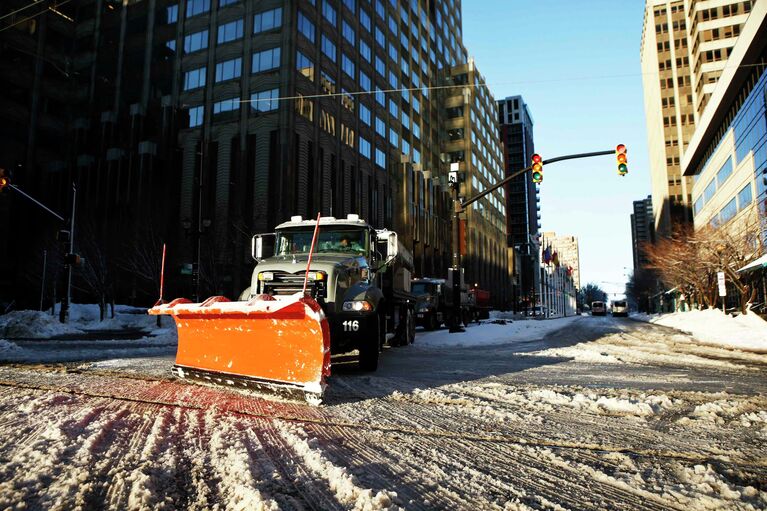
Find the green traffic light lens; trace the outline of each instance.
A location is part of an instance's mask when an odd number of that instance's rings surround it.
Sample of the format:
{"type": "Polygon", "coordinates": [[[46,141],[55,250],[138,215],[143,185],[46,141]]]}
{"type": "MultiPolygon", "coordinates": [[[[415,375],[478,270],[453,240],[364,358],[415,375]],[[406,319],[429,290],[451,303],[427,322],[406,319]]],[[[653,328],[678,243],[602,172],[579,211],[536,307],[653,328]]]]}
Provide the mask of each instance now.
{"type": "Polygon", "coordinates": [[[627,173],[628,172],[627,165],[625,164],[620,164],[618,167],[618,171],[623,174],[627,173]]]}
{"type": "Polygon", "coordinates": [[[542,172],[536,172],[533,172],[532,176],[533,182],[538,183],[540,183],[542,180],[543,176],[542,172]]]}

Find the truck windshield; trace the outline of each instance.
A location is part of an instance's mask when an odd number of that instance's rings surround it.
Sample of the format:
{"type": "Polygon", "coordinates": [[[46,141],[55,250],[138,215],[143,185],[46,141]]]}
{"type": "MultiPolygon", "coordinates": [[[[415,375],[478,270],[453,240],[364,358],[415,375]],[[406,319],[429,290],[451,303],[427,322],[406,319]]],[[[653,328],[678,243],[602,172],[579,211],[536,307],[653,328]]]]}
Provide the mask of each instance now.
{"type": "MultiPolygon", "coordinates": [[[[314,252],[338,252],[358,254],[365,254],[367,250],[367,240],[366,231],[358,229],[348,230],[337,229],[333,230],[320,228],[314,252]]],[[[308,253],[311,247],[312,239],[314,232],[312,228],[308,230],[287,230],[281,231],[277,234],[276,247],[275,251],[276,255],[290,255],[300,253],[308,253]]]]}

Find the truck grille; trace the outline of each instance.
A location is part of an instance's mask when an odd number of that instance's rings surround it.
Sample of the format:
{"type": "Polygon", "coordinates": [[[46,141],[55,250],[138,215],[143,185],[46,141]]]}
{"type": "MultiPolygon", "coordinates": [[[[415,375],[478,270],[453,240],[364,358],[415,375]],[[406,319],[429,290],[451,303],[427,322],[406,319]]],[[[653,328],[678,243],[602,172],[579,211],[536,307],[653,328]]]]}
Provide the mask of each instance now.
{"type": "MultiPolygon", "coordinates": [[[[297,274],[282,272],[273,272],[274,280],[265,282],[265,293],[275,295],[291,295],[302,291],[305,274],[303,271],[297,274]]],[[[322,291],[322,284],[310,280],[307,285],[307,290],[310,291],[311,295],[316,298],[318,293],[322,291]]]]}

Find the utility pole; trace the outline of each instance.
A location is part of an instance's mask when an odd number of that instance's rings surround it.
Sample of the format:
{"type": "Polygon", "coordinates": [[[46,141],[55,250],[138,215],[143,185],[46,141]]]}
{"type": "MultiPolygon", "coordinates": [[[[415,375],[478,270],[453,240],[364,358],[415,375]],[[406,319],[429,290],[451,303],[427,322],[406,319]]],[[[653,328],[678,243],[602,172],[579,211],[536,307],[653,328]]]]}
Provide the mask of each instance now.
{"type": "Polygon", "coordinates": [[[72,206],[70,222],[70,229],[68,237],[68,243],[67,252],[65,256],[65,268],[67,271],[67,283],[66,292],[63,299],[59,319],[61,323],[68,323],[69,319],[69,311],[71,300],[71,291],[73,267],[75,263],[74,252],[74,232],[76,205],[76,199],[77,191],[74,182],[72,185],[72,206]]]}

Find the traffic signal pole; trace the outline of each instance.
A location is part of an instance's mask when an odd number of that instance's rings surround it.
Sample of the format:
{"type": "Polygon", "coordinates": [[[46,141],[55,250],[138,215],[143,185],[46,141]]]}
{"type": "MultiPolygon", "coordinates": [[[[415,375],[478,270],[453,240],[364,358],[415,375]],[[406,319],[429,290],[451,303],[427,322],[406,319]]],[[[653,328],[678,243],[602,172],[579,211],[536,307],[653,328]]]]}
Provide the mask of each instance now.
{"type": "MultiPolygon", "coordinates": [[[[460,285],[461,264],[460,249],[460,216],[470,205],[508,183],[515,178],[531,170],[533,165],[515,172],[484,191],[462,202],[459,195],[460,179],[456,180],[453,187],[454,212],[453,217],[453,287],[452,291],[453,301],[453,315],[455,327],[451,326],[449,333],[465,332],[460,325],[461,320],[460,285]]],[[[556,157],[541,161],[543,165],[569,160],[600,156],[617,153],[615,149],[610,150],[571,154],[556,157]]]]}
{"type": "MultiPolygon", "coordinates": [[[[77,192],[74,182],[72,185],[72,207],[70,221],[70,228],[67,246],[67,254],[65,257],[65,268],[67,271],[67,289],[63,299],[59,318],[61,323],[67,323],[69,318],[69,306],[71,299],[72,274],[74,262],[70,260],[70,256],[74,254],[74,228],[76,205],[76,196],[77,192]]],[[[7,186],[35,204],[62,222],[66,222],[66,219],[48,207],[44,204],[28,194],[12,183],[7,182],[7,186]]],[[[41,308],[42,306],[42,295],[41,297],[41,308]]]]}

